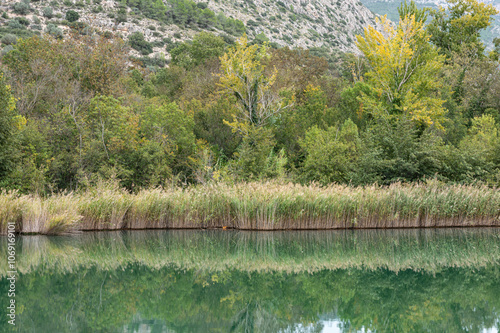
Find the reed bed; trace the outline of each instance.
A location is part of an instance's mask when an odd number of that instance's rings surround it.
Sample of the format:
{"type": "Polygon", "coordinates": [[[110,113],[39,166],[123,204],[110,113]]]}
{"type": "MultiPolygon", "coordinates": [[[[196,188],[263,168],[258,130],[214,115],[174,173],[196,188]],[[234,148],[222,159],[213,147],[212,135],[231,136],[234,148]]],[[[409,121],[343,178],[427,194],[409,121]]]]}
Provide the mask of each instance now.
{"type": "Polygon", "coordinates": [[[433,181],[423,184],[394,184],[387,187],[374,185],[365,187],[353,187],[342,185],[334,185],[323,187],[314,184],[306,186],[273,182],[240,183],[233,185],[218,183],[185,188],[149,189],[132,194],[115,186],[99,186],[82,193],[70,193],[58,194],[44,198],[32,195],[19,195],[14,192],[0,194],[0,231],[5,234],[7,221],[16,221],[17,231],[24,233],[57,233],[81,230],[156,229],[171,228],[230,228],[247,230],[338,229],[448,227],[489,226],[500,226],[500,190],[484,186],[448,185],[433,181]]]}

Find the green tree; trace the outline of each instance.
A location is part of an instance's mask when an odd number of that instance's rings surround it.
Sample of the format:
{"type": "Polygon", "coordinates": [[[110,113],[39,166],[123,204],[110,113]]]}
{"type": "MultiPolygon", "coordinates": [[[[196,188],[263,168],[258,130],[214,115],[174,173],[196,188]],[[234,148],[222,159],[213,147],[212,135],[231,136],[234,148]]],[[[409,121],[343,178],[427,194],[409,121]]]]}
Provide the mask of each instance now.
{"type": "Polygon", "coordinates": [[[195,153],[195,137],[193,132],[194,126],[193,115],[180,109],[176,103],[172,103],[164,104],[153,101],[145,108],[140,117],[140,135],[145,139],[159,143],[163,150],[169,166],[174,174],[182,174],[187,177],[190,169],[190,162],[189,158],[195,153]]]}
{"type": "Polygon", "coordinates": [[[300,144],[306,155],[302,171],[302,178],[307,181],[317,181],[323,184],[328,184],[334,182],[344,183],[349,181],[352,173],[355,169],[356,162],[359,154],[358,150],[360,144],[357,126],[348,118],[340,128],[332,127],[323,130],[315,126],[309,129],[300,144]]]}
{"type": "Polygon", "coordinates": [[[431,10],[432,19],[426,28],[431,36],[430,41],[440,48],[440,52],[450,58],[454,52],[460,52],[464,49],[474,50],[475,55],[479,57],[483,57],[484,46],[480,39],[480,33],[492,23],[494,15],[499,13],[492,4],[487,4],[474,0],[447,0],[449,5],[446,9],[441,7],[437,10],[431,10]]]}
{"type": "Polygon", "coordinates": [[[459,146],[461,153],[467,161],[469,169],[469,177],[492,181],[496,186],[500,182],[500,178],[493,179],[494,175],[500,176],[499,167],[500,169],[500,137],[499,132],[493,117],[489,115],[484,115],[480,117],[475,117],[472,121],[472,125],[467,136],[460,142],[459,146]]]}
{"type": "Polygon", "coordinates": [[[183,43],[171,50],[172,60],[172,64],[184,67],[184,68],[189,69],[204,63],[208,59],[221,56],[224,52],[225,47],[225,43],[222,38],[207,32],[201,32],[193,37],[192,43],[187,42],[183,43]]]}

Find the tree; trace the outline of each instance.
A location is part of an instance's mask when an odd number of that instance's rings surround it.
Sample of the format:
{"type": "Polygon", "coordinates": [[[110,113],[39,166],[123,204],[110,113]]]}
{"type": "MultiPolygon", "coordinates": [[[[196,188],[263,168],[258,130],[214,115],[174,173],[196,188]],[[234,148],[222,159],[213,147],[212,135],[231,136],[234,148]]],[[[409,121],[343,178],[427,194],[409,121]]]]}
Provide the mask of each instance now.
{"type": "Polygon", "coordinates": [[[484,50],[484,46],[480,39],[480,32],[489,26],[493,20],[492,16],[499,13],[492,4],[488,4],[474,0],[447,0],[449,5],[447,9],[441,7],[437,10],[431,11],[432,19],[427,28],[428,31],[431,36],[430,41],[439,47],[441,53],[450,58],[454,52],[460,52],[463,48],[474,49],[477,56],[482,57],[484,50]]]}
{"type": "MultiPolygon", "coordinates": [[[[461,153],[465,158],[468,163],[469,167],[468,173],[473,175],[476,178],[488,178],[488,176],[495,168],[499,169],[500,154],[500,138],[499,131],[492,116],[488,115],[482,115],[484,116],[472,118],[472,125],[467,136],[460,142],[459,146],[461,153]]],[[[498,183],[499,179],[496,179],[496,186],[498,183]]]]}
{"type": "Polygon", "coordinates": [[[500,38],[494,38],[493,41],[494,48],[489,54],[489,58],[495,61],[500,61],[500,38]]]}
{"type": "Polygon", "coordinates": [[[6,85],[3,73],[0,71],[0,178],[6,175],[10,170],[12,166],[13,144],[13,138],[16,127],[16,122],[22,121],[25,118],[16,117],[15,110],[15,100],[10,91],[10,87],[6,85]]]}
{"type": "Polygon", "coordinates": [[[172,60],[172,64],[175,65],[181,66],[187,69],[190,69],[203,63],[209,59],[214,57],[218,57],[222,55],[226,44],[222,38],[207,32],[202,32],[194,36],[193,41],[190,43],[186,42],[181,44],[175,48],[171,50],[172,60]]]}
{"type": "Polygon", "coordinates": [[[358,151],[360,143],[359,139],[357,126],[348,118],[340,128],[333,127],[323,130],[315,126],[309,129],[306,134],[304,140],[299,141],[306,154],[306,158],[304,164],[302,177],[307,181],[318,181],[323,184],[328,184],[334,182],[347,182],[352,172],[355,168],[355,164],[358,157],[358,151]]]}
{"type": "Polygon", "coordinates": [[[250,132],[248,126],[262,127],[271,121],[271,119],[291,106],[291,101],[285,101],[280,96],[273,88],[276,81],[277,71],[275,70],[269,75],[265,75],[265,66],[263,61],[269,57],[266,46],[253,45],[249,46],[246,36],[244,36],[236,41],[236,45],[220,58],[221,62],[221,71],[219,84],[225,92],[235,96],[238,102],[240,112],[234,116],[233,122],[226,123],[234,129],[246,133],[250,132]]]}
{"type": "Polygon", "coordinates": [[[363,108],[377,118],[409,117],[416,123],[425,127],[433,124],[439,128],[445,112],[443,105],[444,101],[439,96],[439,90],[444,86],[441,78],[435,74],[440,72],[443,65],[443,57],[439,55],[436,48],[429,43],[430,36],[426,33],[423,22],[418,20],[416,13],[401,18],[397,27],[395,29],[386,18],[382,19],[383,32],[376,31],[372,26],[365,28],[364,37],[357,36],[357,46],[367,59],[369,69],[365,76],[375,93],[369,95],[365,94],[361,97],[363,108]]]}
{"type": "Polygon", "coordinates": [[[145,139],[159,143],[162,148],[166,158],[169,162],[169,166],[175,174],[185,173],[189,166],[189,158],[194,154],[195,144],[195,137],[193,132],[194,124],[193,115],[180,109],[176,103],[171,103],[158,105],[152,103],[145,108],[140,118],[140,134],[145,139]]]}

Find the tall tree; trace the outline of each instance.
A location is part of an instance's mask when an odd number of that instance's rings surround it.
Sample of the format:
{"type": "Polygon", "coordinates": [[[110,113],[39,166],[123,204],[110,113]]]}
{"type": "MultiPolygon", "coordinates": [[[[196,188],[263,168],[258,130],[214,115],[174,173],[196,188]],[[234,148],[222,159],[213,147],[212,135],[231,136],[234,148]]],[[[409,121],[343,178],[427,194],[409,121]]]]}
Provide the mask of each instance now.
{"type": "Polygon", "coordinates": [[[289,107],[290,103],[285,102],[274,88],[278,71],[274,70],[270,75],[265,75],[265,65],[263,60],[269,57],[267,46],[251,45],[249,47],[247,37],[244,36],[237,40],[236,45],[220,58],[221,62],[221,72],[219,85],[223,88],[225,92],[235,96],[238,102],[240,112],[234,116],[233,122],[227,124],[230,126],[247,134],[249,130],[248,126],[253,126],[260,127],[266,124],[274,117],[289,107]]]}
{"type": "Polygon", "coordinates": [[[439,55],[436,48],[429,43],[430,36],[425,31],[423,21],[416,19],[416,14],[410,14],[401,18],[396,28],[384,17],[381,22],[384,30],[380,32],[371,27],[365,28],[364,37],[357,35],[357,46],[367,59],[369,69],[366,75],[366,82],[371,85],[373,93],[362,95],[363,108],[377,118],[390,118],[402,116],[408,117],[420,125],[427,126],[433,124],[439,127],[445,112],[443,105],[444,101],[439,97],[439,89],[444,85],[438,74],[443,65],[443,56],[439,55]]]}

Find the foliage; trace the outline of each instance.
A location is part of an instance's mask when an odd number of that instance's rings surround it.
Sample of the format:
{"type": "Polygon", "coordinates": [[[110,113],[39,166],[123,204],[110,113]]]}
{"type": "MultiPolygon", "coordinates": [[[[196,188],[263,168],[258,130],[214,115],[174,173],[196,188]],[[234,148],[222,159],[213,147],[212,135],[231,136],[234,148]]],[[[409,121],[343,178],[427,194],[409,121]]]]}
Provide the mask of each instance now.
{"type": "Polygon", "coordinates": [[[5,179],[6,174],[13,168],[13,159],[15,143],[15,132],[21,128],[25,123],[25,118],[16,115],[15,110],[15,100],[11,93],[10,86],[6,85],[4,74],[0,71],[0,179],[5,179]]]}
{"type": "Polygon", "coordinates": [[[193,39],[191,43],[186,42],[179,45],[170,51],[172,58],[172,64],[189,69],[204,63],[208,59],[221,56],[224,53],[225,43],[222,38],[206,32],[201,32],[193,37],[193,39]]]}
{"type": "Polygon", "coordinates": [[[2,44],[7,45],[11,45],[16,44],[17,40],[17,36],[12,34],[7,34],[3,36],[1,40],[2,44]]]}
{"type": "Polygon", "coordinates": [[[29,13],[31,9],[29,2],[21,1],[23,2],[18,2],[13,4],[13,10],[16,14],[25,15],[29,13]]]}
{"type": "Polygon", "coordinates": [[[195,2],[190,0],[169,0],[165,2],[158,0],[127,0],[126,3],[131,8],[136,8],[144,15],[149,18],[158,20],[167,24],[176,24],[180,26],[186,26],[196,28],[209,29],[216,26],[232,35],[239,36],[245,32],[244,24],[239,20],[231,18],[227,18],[223,13],[216,14],[208,8],[204,8],[195,2]]]}
{"type": "Polygon", "coordinates": [[[73,10],[68,10],[65,15],[66,20],[69,22],[73,22],[77,21],[80,17],[78,13],[79,12],[77,12],[73,10]]]}
{"type": "Polygon", "coordinates": [[[140,32],[135,32],[131,34],[130,34],[128,38],[129,39],[129,43],[132,48],[138,51],[143,55],[147,55],[153,52],[152,45],[144,39],[144,35],[140,32]]]}
{"type": "Polygon", "coordinates": [[[367,59],[370,69],[366,74],[367,82],[373,86],[374,94],[362,96],[361,100],[364,105],[364,109],[375,117],[380,118],[407,117],[424,127],[432,125],[440,128],[445,112],[443,105],[444,101],[439,96],[439,90],[443,85],[443,81],[435,76],[443,66],[443,57],[439,56],[435,47],[431,46],[422,21],[417,20],[415,14],[401,18],[398,25],[395,29],[386,18],[382,18],[383,32],[378,32],[372,27],[365,28],[365,37],[358,36],[357,45],[367,59]]]}
{"type": "Polygon", "coordinates": [[[50,19],[54,16],[52,7],[47,7],[43,8],[42,12],[43,16],[49,19],[50,19]]]}
{"type": "Polygon", "coordinates": [[[277,74],[276,70],[268,76],[265,75],[265,66],[263,62],[268,56],[267,47],[263,46],[253,45],[249,46],[246,36],[237,40],[235,47],[230,50],[220,58],[221,64],[220,85],[226,93],[236,96],[241,111],[233,116],[233,122],[227,122],[233,129],[247,134],[250,131],[249,126],[255,126],[259,127],[263,126],[267,123],[272,122],[275,117],[291,105],[284,101],[273,88],[276,81],[277,74]]]}
{"type": "MultiPolygon", "coordinates": [[[[128,191],[136,193],[147,187],[179,185],[190,188],[200,184],[211,186],[219,182],[278,179],[284,182],[317,182],[323,186],[335,183],[367,186],[374,183],[390,185],[396,182],[422,182],[432,178],[449,183],[470,184],[479,182],[491,187],[500,185],[500,146],[498,136],[500,120],[500,72],[496,58],[478,57],[472,48],[463,48],[445,60],[422,25],[427,11],[418,9],[411,3],[400,6],[401,19],[397,27],[385,22],[385,34],[369,27],[357,43],[365,56],[328,54],[324,51],[284,48],[271,51],[267,45],[249,44],[245,36],[229,47],[231,40],[207,32],[196,34],[191,42],[179,43],[166,38],[154,43],[155,47],[166,44],[173,57],[167,68],[168,57],[161,55],[136,59],[128,55],[130,44],[146,54],[153,46],[140,34],[131,34],[128,42],[85,28],[79,34],[72,31],[63,38],[31,37],[22,20],[13,20],[23,29],[0,28],[1,40],[11,43],[11,34],[17,36],[17,42],[6,46],[2,53],[5,95],[15,98],[15,110],[3,118],[6,124],[17,116],[14,127],[2,126],[6,131],[0,150],[5,151],[0,188],[44,195],[66,190],[78,193],[94,187],[103,179],[111,178],[128,191]]],[[[217,204],[243,211],[248,203],[219,200],[217,204]]],[[[118,216],[128,210],[125,198],[114,218],[119,228],[125,222],[118,216]]],[[[193,216],[216,216],[211,212],[191,210],[184,218],[191,222],[193,216]]],[[[49,24],[47,29],[62,37],[62,30],[49,24]]],[[[264,202],[256,201],[268,208],[266,217],[277,212],[264,202]]],[[[250,223],[254,217],[241,214],[243,223],[250,223]]],[[[93,215],[88,220],[98,224],[101,219],[93,215]]],[[[70,25],[82,29],[85,25],[77,21],[70,25]]],[[[86,201],[88,210],[98,207],[86,201]]],[[[209,9],[201,4],[196,10],[209,9]]]]}
{"type": "Polygon", "coordinates": [[[350,174],[355,171],[355,167],[358,156],[359,145],[360,145],[357,126],[348,118],[340,128],[332,127],[322,130],[315,126],[309,129],[306,133],[305,137],[300,143],[306,157],[304,162],[302,178],[306,181],[316,181],[322,184],[327,184],[335,182],[342,183],[349,181],[350,174]]]}
{"type": "Polygon", "coordinates": [[[55,25],[51,23],[50,23],[46,26],[45,30],[48,34],[55,38],[60,39],[63,37],[63,33],[62,30],[55,25]]]}
{"type": "Polygon", "coordinates": [[[432,18],[427,28],[431,37],[431,42],[438,46],[441,52],[450,58],[454,52],[459,52],[466,48],[475,50],[476,56],[483,56],[484,46],[480,40],[480,32],[490,26],[493,20],[493,16],[499,13],[492,4],[488,4],[474,0],[447,0],[449,7],[431,11],[432,18]]]}

